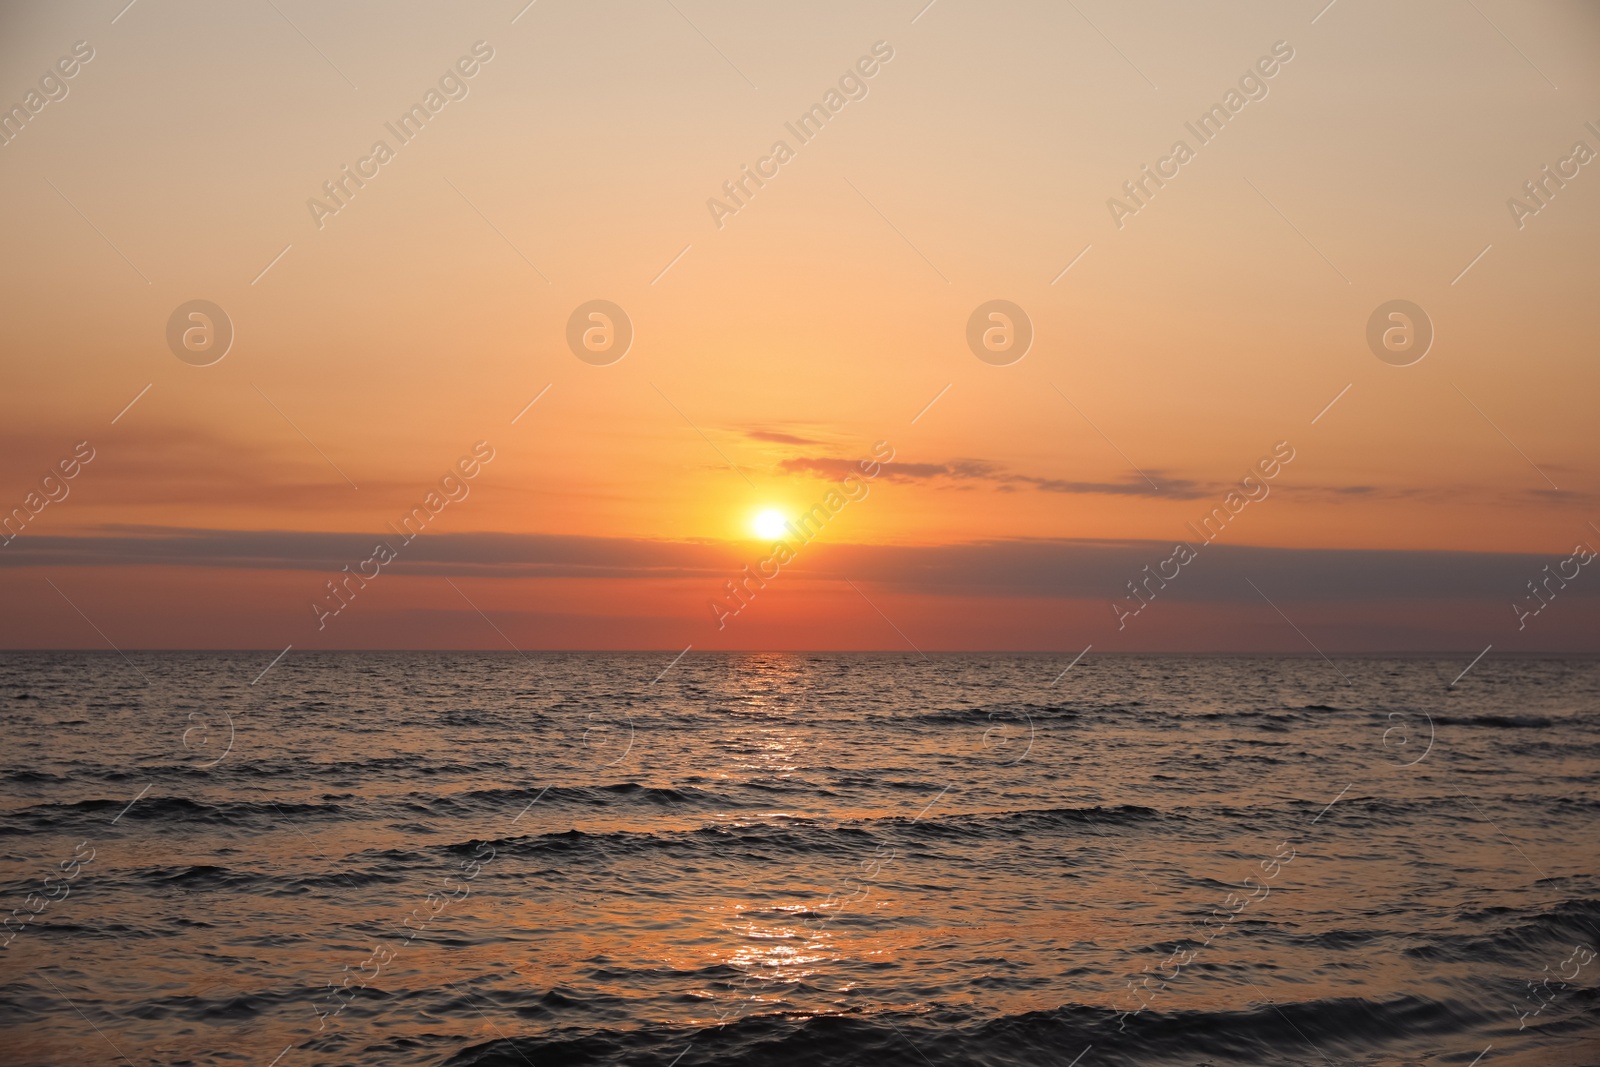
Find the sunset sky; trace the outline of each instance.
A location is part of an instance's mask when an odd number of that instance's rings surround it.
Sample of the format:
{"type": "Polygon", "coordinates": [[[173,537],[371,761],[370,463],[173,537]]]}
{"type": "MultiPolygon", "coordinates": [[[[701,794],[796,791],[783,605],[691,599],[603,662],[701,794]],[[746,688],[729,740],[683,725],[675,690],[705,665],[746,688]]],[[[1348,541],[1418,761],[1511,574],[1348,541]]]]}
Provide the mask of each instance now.
{"type": "Polygon", "coordinates": [[[417,5],[108,1],[0,11],[0,106],[21,108],[0,149],[5,228],[0,508],[15,518],[0,550],[0,646],[16,648],[556,648],[1406,651],[1593,650],[1600,631],[1600,572],[1574,551],[1600,548],[1596,265],[1599,261],[1600,16],[1594,4],[1355,0],[1238,4],[1225,13],[1183,3],[819,3],[797,8],[687,0],[417,5]],[[735,615],[725,584],[774,556],[751,524],[766,509],[795,520],[855,470],[855,493],[735,615]],[[968,318],[991,299],[1023,308],[1035,335],[1022,359],[1000,367],[968,349],[968,318]],[[1435,335],[1423,359],[1398,367],[1368,348],[1368,318],[1394,299],[1422,307],[1435,335]],[[194,299],[223,308],[235,335],[220,361],[197,367],[169,349],[168,318],[194,299]],[[633,324],[627,354],[600,366],[568,348],[568,318],[590,300],[614,302],[633,324]],[[1128,590],[1182,541],[1196,553],[1133,617],[1128,590]],[[1123,190],[1181,142],[1193,154],[1139,205],[1123,190]],[[382,538],[395,557],[336,605],[325,585],[367,561],[382,538]],[[410,542],[391,530],[451,474],[450,499],[410,542]],[[739,205],[723,190],[783,141],[787,158],[739,205]],[[389,156],[337,205],[324,191],[383,141],[389,156]],[[1189,129],[1219,103],[1229,121],[1207,142],[1189,129]],[[820,103],[827,125],[803,142],[789,127],[820,103]],[[427,124],[403,142],[390,127],[419,103],[427,124]],[[1191,527],[1219,507],[1229,520],[1208,545],[1191,527]],[[44,481],[79,449],[75,477],[44,481]],[[1225,503],[1253,470],[1250,502],[1225,503]],[[482,441],[470,479],[456,466],[482,441]]]}

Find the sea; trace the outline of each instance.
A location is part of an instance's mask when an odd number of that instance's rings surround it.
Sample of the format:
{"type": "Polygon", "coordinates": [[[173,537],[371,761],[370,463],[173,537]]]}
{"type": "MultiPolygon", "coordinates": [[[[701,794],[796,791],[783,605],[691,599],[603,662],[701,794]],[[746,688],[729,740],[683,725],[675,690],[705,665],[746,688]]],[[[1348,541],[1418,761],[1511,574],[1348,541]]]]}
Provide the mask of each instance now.
{"type": "Polygon", "coordinates": [[[454,1067],[793,1065],[1583,1065],[1600,1061],[1600,659],[1575,657],[1347,657],[856,653],[290,653],[0,653],[0,1063],[31,1064],[450,1065],[454,1067]]]}

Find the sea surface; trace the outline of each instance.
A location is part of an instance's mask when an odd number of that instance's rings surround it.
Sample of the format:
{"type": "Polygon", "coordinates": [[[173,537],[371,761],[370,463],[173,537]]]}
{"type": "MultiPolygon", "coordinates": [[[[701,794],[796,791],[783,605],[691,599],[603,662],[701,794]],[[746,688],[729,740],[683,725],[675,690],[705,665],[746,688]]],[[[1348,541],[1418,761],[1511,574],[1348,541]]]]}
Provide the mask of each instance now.
{"type": "Polygon", "coordinates": [[[1433,658],[819,654],[315,653],[0,653],[0,916],[0,1062],[11,1064],[495,1065],[762,1065],[1453,1064],[1600,1064],[1600,660],[1486,657],[1452,685],[1469,657],[1433,658]]]}

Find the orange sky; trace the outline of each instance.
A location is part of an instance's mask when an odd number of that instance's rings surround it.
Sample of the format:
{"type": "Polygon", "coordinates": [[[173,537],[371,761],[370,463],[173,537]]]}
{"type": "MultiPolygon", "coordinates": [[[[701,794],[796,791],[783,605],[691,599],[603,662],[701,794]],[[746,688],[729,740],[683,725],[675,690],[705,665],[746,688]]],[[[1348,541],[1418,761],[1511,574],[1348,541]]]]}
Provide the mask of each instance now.
{"type": "Polygon", "coordinates": [[[1512,605],[1581,541],[1600,548],[1594,353],[1600,165],[1581,165],[1535,214],[1517,220],[1507,202],[1583,142],[1600,153],[1600,15],[1583,3],[1231,4],[1224,13],[1180,4],[818,4],[795,9],[696,2],[333,9],[287,0],[277,6],[66,4],[0,13],[0,104],[24,108],[0,150],[5,229],[0,505],[28,518],[0,551],[0,647],[459,647],[1215,649],[1594,649],[1600,576],[1583,567],[1521,631],[1512,605]],[[749,526],[760,509],[804,510],[882,440],[896,459],[721,630],[710,603],[741,568],[771,555],[749,526]],[[320,631],[313,600],[481,439],[496,458],[320,631]],[[1111,605],[1280,441],[1295,457],[1123,630],[1111,605]],[[1366,345],[1368,316],[1394,298],[1421,305],[1436,331],[1431,350],[1410,367],[1382,363],[1366,345]],[[967,317],[992,298],[1020,305],[1036,333],[1024,359],[994,367],[967,349],[967,317]],[[624,307],[636,336],[619,362],[591,366],[567,348],[568,316],[594,298],[624,307]],[[168,350],[167,318],[195,298],[223,307],[236,335],[220,362],[194,367],[168,350]],[[1208,144],[1188,130],[1277,44],[1285,60],[1208,144]],[[1107,203],[1183,139],[1195,154],[1119,228],[1107,203]],[[706,203],[781,140],[794,154],[720,227],[706,203]],[[381,139],[394,153],[332,216],[306,204],[381,139]],[[851,98],[804,144],[787,128],[875,51],[851,98]],[[27,495],[82,440],[95,450],[59,500],[28,514],[27,495]],[[406,144],[387,128],[444,80],[438,109],[406,144]]]}

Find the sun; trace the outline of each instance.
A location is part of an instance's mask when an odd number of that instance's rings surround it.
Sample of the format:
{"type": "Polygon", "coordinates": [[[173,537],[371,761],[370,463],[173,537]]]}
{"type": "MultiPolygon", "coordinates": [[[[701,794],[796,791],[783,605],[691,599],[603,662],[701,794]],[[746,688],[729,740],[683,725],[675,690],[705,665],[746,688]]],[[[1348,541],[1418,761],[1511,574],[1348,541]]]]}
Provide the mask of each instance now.
{"type": "Polygon", "coordinates": [[[759,537],[769,540],[778,539],[785,533],[786,519],[784,515],[775,509],[765,509],[757,514],[752,521],[752,528],[759,537]]]}

